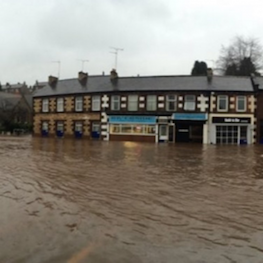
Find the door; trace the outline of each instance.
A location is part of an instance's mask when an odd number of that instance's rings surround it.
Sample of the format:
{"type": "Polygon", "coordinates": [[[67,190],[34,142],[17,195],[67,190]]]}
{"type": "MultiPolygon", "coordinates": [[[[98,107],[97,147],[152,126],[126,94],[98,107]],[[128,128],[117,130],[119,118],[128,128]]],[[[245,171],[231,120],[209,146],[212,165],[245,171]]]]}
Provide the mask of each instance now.
{"type": "Polygon", "coordinates": [[[176,142],[189,142],[189,125],[185,124],[177,124],[176,127],[176,142]]]}
{"type": "Polygon", "coordinates": [[[101,124],[98,122],[93,122],[92,125],[91,137],[95,139],[99,139],[100,138],[101,124]]]}
{"type": "Polygon", "coordinates": [[[168,141],[168,126],[165,124],[161,124],[163,125],[159,125],[159,142],[168,141]]]}
{"type": "Polygon", "coordinates": [[[170,142],[174,142],[174,125],[170,125],[168,126],[169,132],[168,137],[169,135],[168,141],[170,142]]]}

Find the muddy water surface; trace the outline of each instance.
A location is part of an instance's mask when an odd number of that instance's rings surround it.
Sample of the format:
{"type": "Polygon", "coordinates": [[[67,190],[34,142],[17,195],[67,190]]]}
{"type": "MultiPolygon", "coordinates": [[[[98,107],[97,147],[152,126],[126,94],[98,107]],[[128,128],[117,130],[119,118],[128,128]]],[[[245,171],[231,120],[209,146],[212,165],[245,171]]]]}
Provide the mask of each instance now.
{"type": "Polygon", "coordinates": [[[174,262],[193,263],[207,262],[212,263],[259,263],[263,262],[263,148],[255,146],[227,146],[223,147],[194,145],[162,145],[114,142],[94,142],[69,140],[35,139],[29,138],[0,138],[0,263],[81,263],[85,262],[100,263],[132,263],[170,263],[174,262]]]}

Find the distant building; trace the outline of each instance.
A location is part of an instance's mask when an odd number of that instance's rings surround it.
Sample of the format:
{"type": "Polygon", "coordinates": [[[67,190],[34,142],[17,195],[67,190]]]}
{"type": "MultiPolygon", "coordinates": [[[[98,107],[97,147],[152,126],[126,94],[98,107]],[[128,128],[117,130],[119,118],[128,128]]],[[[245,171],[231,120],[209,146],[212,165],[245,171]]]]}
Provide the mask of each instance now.
{"type": "Polygon", "coordinates": [[[24,83],[20,84],[22,83],[12,84],[6,83],[6,84],[1,86],[1,89],[3,92],[15,94],[29,94],[30,92],[30,91],[27,85],[25,84],[27,83],[24,83]]]}

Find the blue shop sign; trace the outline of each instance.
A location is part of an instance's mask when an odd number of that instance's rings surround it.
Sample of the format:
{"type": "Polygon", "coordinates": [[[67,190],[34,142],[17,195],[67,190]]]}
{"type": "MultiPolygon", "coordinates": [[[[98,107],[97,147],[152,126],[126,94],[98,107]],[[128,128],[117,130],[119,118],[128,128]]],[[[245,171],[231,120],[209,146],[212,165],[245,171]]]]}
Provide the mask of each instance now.
{"type": "Polygon", "coordinates": [[[146,124],[156,124],[156,117],[154,116],[109,116],[109,123],[117,124],[120,123],[129,123],[146,124]]]}
{"type": "Polygon", "coordinates": [[[207,120],[207,114],[205,113],[175,113],[172,115],[172,119],[177,120],[190,120],[203,121],[207,120]]]}

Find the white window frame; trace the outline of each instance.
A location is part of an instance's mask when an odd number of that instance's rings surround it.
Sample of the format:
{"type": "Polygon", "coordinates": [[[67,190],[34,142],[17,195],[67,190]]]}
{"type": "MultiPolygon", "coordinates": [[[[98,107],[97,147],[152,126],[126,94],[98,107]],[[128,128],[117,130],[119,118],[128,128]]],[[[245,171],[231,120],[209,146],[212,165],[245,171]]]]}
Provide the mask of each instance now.
{"type": "Polygon", "coordinates": [[[101,109],[101,99],[99,95],[95,95],[93,96],[92,97],[92,111],[100,111],[101,109]]]}
{"type": "Polygon", "coordinates": [[[147,95],[146,107],[147,111],[156,111],[157,109],[157,96],[155,95],[147,95]]]}
{"type": "Polygon", "coordinates": [[[220,112],[227,112],[229,107],[229,100],[228,102],[229,99],[227,95],[218,95],[217,100],[217,110],[220,112]],[[223,96],[226,100],[226,108],[225,109],[221,109],[219,108],[220,104],[220,98],[222,98],[223,96]]]}
{"type": "Polygon", "coordinates": [[[243,112],[247,111],[247,97],[245,96],[237,96],[236,99],[236,111],[239,112],[243,112]],[[244,109],[239,109],[239,103],[238,105],[239,101],[239,100],[241,97],[244,101],[244,109]]]}
{"type": "Polygon", "coordinates": [[[128,98],[128,111],[138,111],[138,95],[129,95],[128,98]]]}
{"type": "Polygon", "coordinates": [[[77,96],[79,97],[75,97],[75,111],[79,112],[83,111],[83,97],[81,96],[77,96]]]}
{"type": "Polygon", "coordinates": [[[176,111],[177,109],[177,95],[172,94],[170,95],[166,95],[166,110],[169,111],[176,111]],[[172,102],[174,103],[174,109],[170,109],[169,107],[169,103],[172,102]],[[168,97],[170,97],[173,96],[174,98],[172,99],[168,97]]]}
{"type": "Polygon", "coordinates": [[[120,96],[118,95],[112,95],[111,98],[111,110],[114,111],[119,111],[120,109],[120,96]],[[117,102],[117,107],[114,106],[116,106],[115,102],[116,104],[117,102]]]}
{"type": "Polygon", "coordinates": [[[195,111],[196,109],[196,96],[194,95],[185,95],[184,98],[184,110],[187,111],[195,111]]]}
{"type": "Polygon", "coordinates": [[[64,98],[57,98],[56,103],[57,108],[57,112],[64,112],[64,98]]]}
{"type": "Polygon", "coordinates": [[[49,100],[50,99],[46,98],[42,100],[42,112],[49,112],[49,100]]]}

